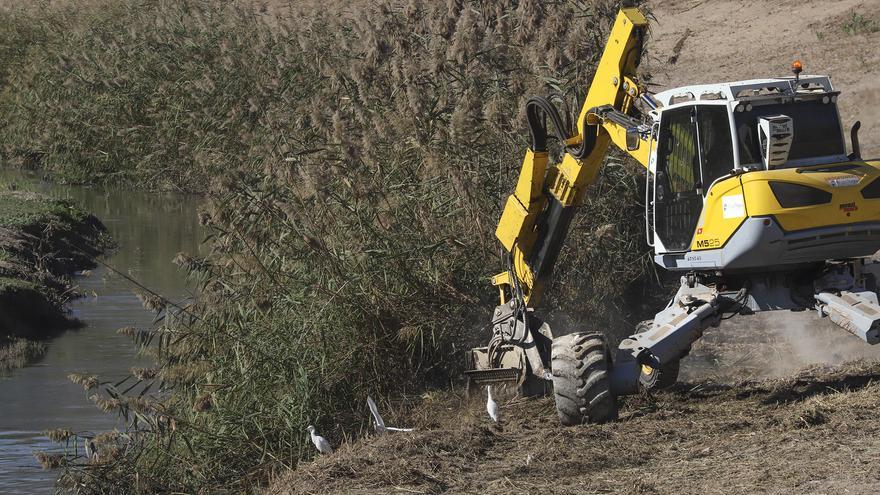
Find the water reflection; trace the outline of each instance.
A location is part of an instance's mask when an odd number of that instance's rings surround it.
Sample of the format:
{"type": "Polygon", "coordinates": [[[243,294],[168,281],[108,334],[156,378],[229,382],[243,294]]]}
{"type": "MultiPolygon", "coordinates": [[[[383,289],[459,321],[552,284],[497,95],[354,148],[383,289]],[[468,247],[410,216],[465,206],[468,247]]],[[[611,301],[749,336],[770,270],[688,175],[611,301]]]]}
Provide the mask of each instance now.
{"type": "MultiPolygon", "coordinates": [[[[32,366],[0,376],[0,493],[52,493],[55,472],[42,471],[32,454],[34,450],[58,450],[57,446],[42,435],[43,430],[62,427],[78,432],[107,430],[118,426],[116,418],[103,414],[90,403],[85,392],[66,378],[69,373],[82,372],[98,374],[107,379],[121,379],[131,367],[149,365],[137,356],[129,338],[115,333],[118,328],[129,326],[145,328],[152,324],[153,314],[143,309],[129,282],[101,266],[88,277],[77,279],[81,292],[88,296],[71,303],[72,314],[86,323],[84,328],[66,333],[49,342],[48,351],[42,360],[32,366]]],[[[153,290],[175,300],[189,297],[184,276],[171,261],[178,252],[196,253],[204,233],[198,224],[196,213],[199,197],[167,193],[155,194],[61,186],[40,183],[11,172],[0,172],[0,179],[29,180],[27,187],[58,197],[68,198],[100,218],[119,245],[119,249],[104,261],[153,290]]]]}

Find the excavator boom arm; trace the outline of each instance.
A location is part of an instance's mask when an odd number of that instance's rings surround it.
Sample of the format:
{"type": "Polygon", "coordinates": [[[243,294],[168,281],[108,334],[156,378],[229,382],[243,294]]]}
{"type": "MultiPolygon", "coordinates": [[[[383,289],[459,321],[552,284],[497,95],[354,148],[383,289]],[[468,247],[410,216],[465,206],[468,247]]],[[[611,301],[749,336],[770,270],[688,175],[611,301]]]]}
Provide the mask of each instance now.
{"type": "Polygon", "coordinates": [[[501,304],[505,304],[509,295],[532,307],[539,304],[544,286],[551,274],[564,241],[576,207],[582,204],[586,188],[595,181],[606,154],[612,144],[627,152],[646,167],[649,157],[648,134],[638,127],[639,122],[631,116],[636,100],[642,95],[634,76],[640,59],[647,21],[637,8],[624,8],[618,14],[579,116],[576,134],[565,141],[566,151],[560,163],[550,165],[546,145],[547,130],[541,128],[538,112],[555,113],[545,100],[539,98],[530,100],[528,110],[533,146],[526,152],[514,193],[508,198],[495,233],[509,255],[509,265],[505,271],[493,277],[493,284],[500,289],[501,304]]]}

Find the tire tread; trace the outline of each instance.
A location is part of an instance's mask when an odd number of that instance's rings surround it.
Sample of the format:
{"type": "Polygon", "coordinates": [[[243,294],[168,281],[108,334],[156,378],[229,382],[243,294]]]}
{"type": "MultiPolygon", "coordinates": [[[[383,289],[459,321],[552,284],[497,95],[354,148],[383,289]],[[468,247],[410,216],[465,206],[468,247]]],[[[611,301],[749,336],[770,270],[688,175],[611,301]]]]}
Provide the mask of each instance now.
{"type": "Polygon", "coordinates": [[[578,333],[559,337],[553,341],[551,359],[553,373],[554,393],[558,415],[563,425],[576,425],[588,422],[599,423],[616,419],[617,415],[616,399],[611,392],[610,387],[608,355],[603,335],[598,333],[578,333]]]}

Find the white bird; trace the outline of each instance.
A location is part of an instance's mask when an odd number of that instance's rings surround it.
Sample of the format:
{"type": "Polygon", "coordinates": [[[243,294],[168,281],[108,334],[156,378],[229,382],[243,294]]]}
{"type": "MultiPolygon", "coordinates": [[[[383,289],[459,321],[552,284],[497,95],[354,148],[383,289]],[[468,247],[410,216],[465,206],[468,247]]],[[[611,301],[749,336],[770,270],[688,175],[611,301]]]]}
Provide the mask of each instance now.
{"type": "Polygon", "coordinates": [[[327,454],[332,453],[333,450],[329,442],[323,437],[317,434],[314,426],[310,425],[307,428],[310,434],[311,440],[319,452],[323,454],[327,454]]]}
{"type": "Polygon", "coordinates": [[[493,399],[491,391],[491,385],[487,387],[487,403],[486,407],[488,414],[493,421],[497,423],[498,421],[499,407],[495,400],[493,399]]]}
{"type": "Polygon", "coordinates": [[[97,460],[98,456],[97,448],[95,442],[90,438],[84,438],[83,440],[85,455],[87,459],[91,461],[93,460],[97,460]]]}
{"type": "Polygon", "coordinates": [[[386,426],[381,416],[375,403],[369,395],[367,401],[368,406],[372,414],[374,421],[374,426],[377,433],[381,435],[386,433],[387,431],[408,432],[413,431],[413,428],[401,428],[386,426]]]}

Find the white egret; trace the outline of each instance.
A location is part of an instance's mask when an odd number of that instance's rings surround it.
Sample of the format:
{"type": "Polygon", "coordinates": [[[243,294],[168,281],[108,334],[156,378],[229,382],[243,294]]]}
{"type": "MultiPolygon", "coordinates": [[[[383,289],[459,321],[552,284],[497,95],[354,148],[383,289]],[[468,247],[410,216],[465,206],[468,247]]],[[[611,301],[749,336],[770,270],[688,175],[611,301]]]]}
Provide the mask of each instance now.
{"type": "Polygon", "coordinates": [[[386,433],[387,431],[410,432],[414,430],[411,428],[401,428],[386,426],[381,416],[375,403],[369,395],[367,401],[368,406],[372,414],[374,421],[374,427],[377,433],[381,435],[386,433]]]}
{"type": "Polygon", "coordinates": [[[323,437],[317,434],[314,426],[310,425],[307,427],[307,431],[309,431],[311,439],[313,443],[319,452],[323,454],[330,454],[333,450],[329,442],[323,437]]]}
{"type": "Polygon", "coordinates": [[[499,415],[499,407],[495,400],[493,399],[491,389],[491,384],[487,388],[487,403],[486,407],[488,414],[493,421],[497,423],[499,415]]]}

